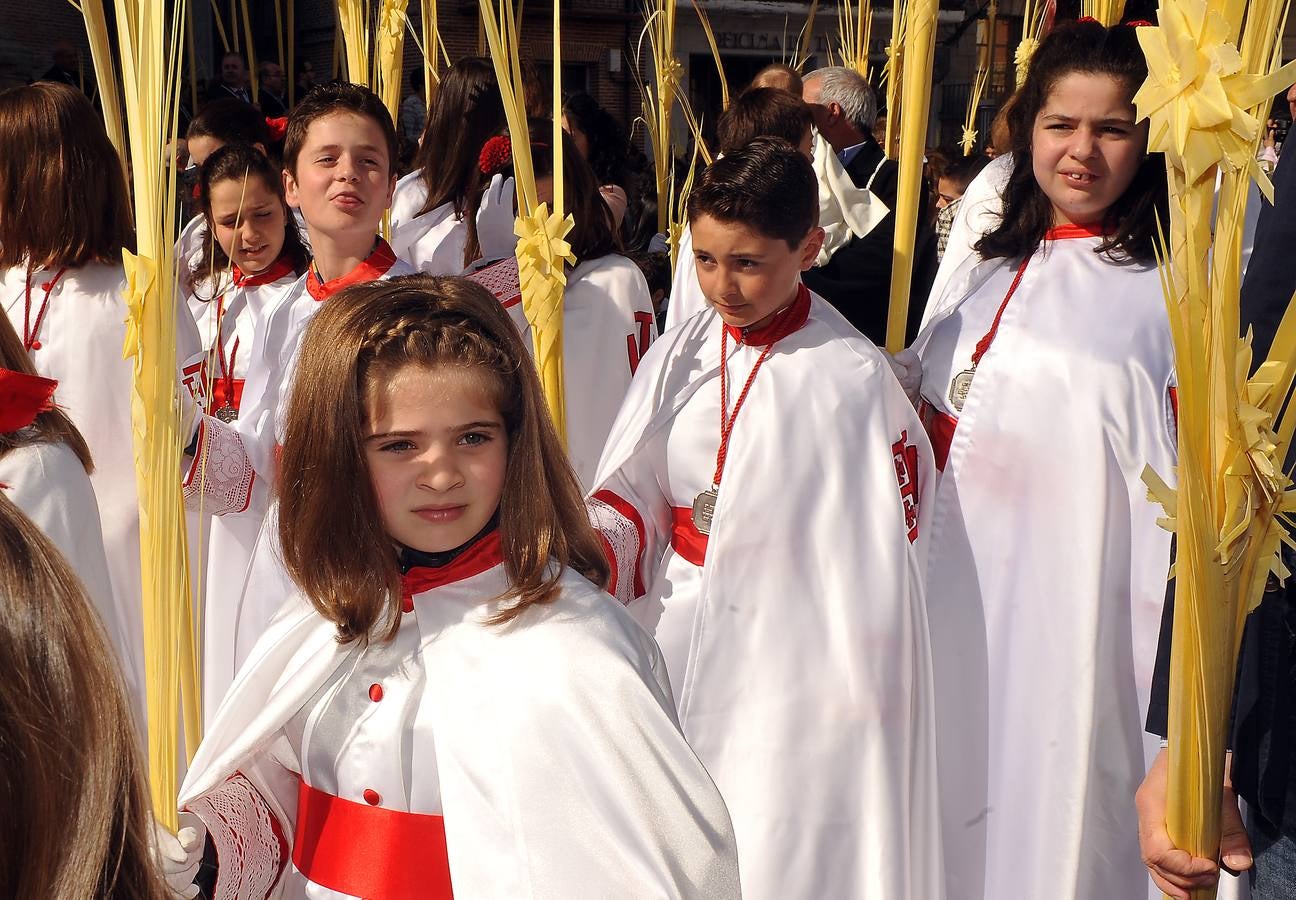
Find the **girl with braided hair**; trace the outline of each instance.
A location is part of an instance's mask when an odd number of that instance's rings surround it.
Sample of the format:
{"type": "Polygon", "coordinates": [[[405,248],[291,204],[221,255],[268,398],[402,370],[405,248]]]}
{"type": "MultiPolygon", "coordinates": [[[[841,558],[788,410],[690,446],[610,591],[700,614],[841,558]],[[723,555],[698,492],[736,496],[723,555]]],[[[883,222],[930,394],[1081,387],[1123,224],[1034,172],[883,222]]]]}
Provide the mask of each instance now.
{"type": "Polygon", "coordinates": [[[609,571],[544,403],[537,374],[509,316],[483,287],[463,279],[417,275],[347,288],[308,325],[288,406],[281,461],[279,527],[284,563],[298,586],[252,651],[199,750],[180,795],[186,823],[176,871],[196,868],[207,836],[218,862],[216,895],[236,888],[238,897],[383,897],[562,898],[576,897],[738,897],[735,845],[726,806],[679,731],[658,647],[603,590],[609,571]]]}

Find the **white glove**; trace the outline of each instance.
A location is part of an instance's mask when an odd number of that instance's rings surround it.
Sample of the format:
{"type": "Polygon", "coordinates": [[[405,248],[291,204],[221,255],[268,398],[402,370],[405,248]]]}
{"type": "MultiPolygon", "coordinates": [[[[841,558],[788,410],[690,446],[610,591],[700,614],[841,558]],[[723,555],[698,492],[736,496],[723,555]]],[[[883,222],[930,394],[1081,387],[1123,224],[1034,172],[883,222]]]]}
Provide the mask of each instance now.
{"type": "Polygon", "coordinates": [[[172,897],[182,900],[190,900],[198,895],[198,887],[194,882],[202,860],[207,831],[199,818],[191,813],[180,813],[180,830],[174,835],[154,817],[153,824],[153,840],[150,847],[154,863],[162,873],[172,897]]]}
{"type": "Polygon", "coordinates": [[[921,359],[912,349],[906,348],[894,354],[885,353],[894,374],[909,400],[916,406],[919,400],[923,372],[921,359]]]}
{"type": "Polygon", "coordinates": [[[517,240],[514,230],[516,217],[515,204],[515,180],[497,173],[492,178],[482,198],[476,217],[479,244],[482,261],[491,261],[513,256],[516,250],[517,240]]]}

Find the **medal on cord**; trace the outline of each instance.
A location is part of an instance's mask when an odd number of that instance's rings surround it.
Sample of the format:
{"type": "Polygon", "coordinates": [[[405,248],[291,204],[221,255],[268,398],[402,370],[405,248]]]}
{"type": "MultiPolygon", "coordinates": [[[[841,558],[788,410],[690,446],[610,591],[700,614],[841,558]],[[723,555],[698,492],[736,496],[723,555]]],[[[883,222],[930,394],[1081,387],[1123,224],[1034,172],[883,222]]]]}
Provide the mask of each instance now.
{"type": "Polygon", "coordinates": [[[721,438],[711,487],[697,495],[692,506],[692,520],[699,533],[705,536],[710,534],[720,484],[727,455],[728,444],[737,418],[758,371],[771,352],[776,342],[784,334],[776,334],[763,349],[751,371],[735,403],[732,415],[728,414],[728,355],[727,351],[728,327],[722,328],[720,381],[721,385],[720,426],[721,438]]]}
{"type": "Polygon", "coordinates": [[[1001,318],[1009,301],[1019,286],[1030,259],[1029,255],[1021,263],[1012,282],[997,311],[990,328],[977,344],[971,358],[971,367],[959,373],[952,379],[948,397],[950,404],[954,410],[961,413],[972,386],[973,379],[980,361],[991,345],[996,337],[1001,318]]]}
{"type": "Polygon", "coordinates": [[[227,361],[223,343],[224,293],[217,297],[216,332],[216,343],[224,401],[221,407],[216,410],[215,415],[218,420],[228,423],[238,418],[238,411],[234,404],[234,367],[240,339],[235,337],[229,353],[227,361]]]}

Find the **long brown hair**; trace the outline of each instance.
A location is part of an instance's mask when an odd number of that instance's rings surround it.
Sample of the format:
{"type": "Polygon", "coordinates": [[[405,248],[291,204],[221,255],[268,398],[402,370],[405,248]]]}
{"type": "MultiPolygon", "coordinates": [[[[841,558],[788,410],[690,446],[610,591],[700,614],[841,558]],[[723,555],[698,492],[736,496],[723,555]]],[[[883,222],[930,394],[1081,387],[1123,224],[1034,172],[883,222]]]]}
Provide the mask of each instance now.
{"type": "Polygon", "coordinates": [[[7,498],[0,494],[0,896],[12,898],[120,898],[124,900],[160,900],[167,895],[148,855],[150,816],[144,772],[121,678],[108,643],[79,581],[53,545],[7,498]]]}
{"type": "MultiPolygon", "coordinates": [[[[39,443],[64,444],[75,454],[88,474],[93,471],[92,457],[87,444],[77,428],[63,411],[56,407],[37,414],[31,426],[12,432],[0,433],[0,460],[14,449],[39,443]]],[[[0,367],[28,375],[38,375],[17,334],[6,316],[0,316],[0,367]]]]}
{"type": "Polygon", "coordinates": [[[381,383],[406,364],[476,367],[490,375],[508,436],[508,463],[498,519],[504,559],[511,587],[502,599],[513,601],[495,621],[507,621],[531,605],[554,600],[563,568],[570,566],[603,587],[610,571],[587,517],[580,488],[548,414],[538,376],[513,323],[487,289],[465,279],[414,275],[347,288],[329,301],[313,319],[304,337],[287,411],[279,481],[279,527],[284,563],[321,615],[336,624],[340,641],[369,640],[377,627],[386,627],[378,639],[390,640],[399,624],[400,582],[397,546],[385,532],[364,456],[365,399],[372,383],[381,383]],[[325,437],[320,422],[337,423],[325,437]]]}
{"type": "Polygon", "coordinates": [[[476,210],[469,205],[482,177],[477,164],[482,145],[504,125],[505,113],[493,66],[488,60],[480,57],[465,57],[452,65],[438,88],[414,162],[426,191],[426,200],[418,212],[419,216],[448,203],[453,203],[456,217],[463,219],[476,210]]]}
{"type": "Polygon", "coordinates": [[[77,267],[91,262],[120,263],[123,248],[134,249],[134,234],[122,161],[108,138],[99,115],[81,91],[61,83],[39,82],[0,93],[0,271],[25,263],[33,267],[57,265],[77,267]]]}

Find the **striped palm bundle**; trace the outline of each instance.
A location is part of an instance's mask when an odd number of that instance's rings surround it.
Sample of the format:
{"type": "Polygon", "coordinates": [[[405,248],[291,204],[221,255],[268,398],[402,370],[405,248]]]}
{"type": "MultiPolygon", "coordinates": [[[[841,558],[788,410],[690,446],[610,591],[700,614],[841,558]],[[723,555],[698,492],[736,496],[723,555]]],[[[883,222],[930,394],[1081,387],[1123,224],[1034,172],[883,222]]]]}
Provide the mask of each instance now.
{"type": "Polygon", "coordinates": [[[885,51],[887,57],[882,74],[885,95],[886,123],[884,150],[888,157],[896,158],[898,150],[897,143],[903,103],[901,92],[906,44],[907,10],[908,0],[893,0],[891,27],[891,37],[885,51]]]}
{"type": "MultiPolygon", "coordinates": [[[[576,262],[567,239],[575,224],[571,215],[564,213],[563,138],[559,117],[554,118],[552,141],[554,160],[553,185],[553,209],[538,201],[519,52],[519,33],[512,5],[504,0],[497,15],[494,0],[479,0],[484,30],[502,96],[510,136],[519,213],[515,226],[518,241],[516,250],[523,307],[532,330],[535,358],[550,411],[559,436],[566,441],[562,354],[563,297],[566,280],[565,266],[576,262]]],[[[559,5],[553,4],[553,109],[561,110],[561,69],[559,5]]]]}
{"type": "MultiPolygon", "coordinates": [[[[1258,603],[1269,574],[1288,575],[1278,554],[1296,498],[1282,464],[1296,425],[1296,416],[1285,408],[1296,373],[1296,314],[1285,315],[1267,359],[1252,376],[1250,338],[1238,338],[1242,230],[1250,178],[1271,196],[1273,189],[1255,161],[1269,99],[1296,79],[1296,65],[1277,68],[1286,0],[1161,0],[1158,26],[1137,29],[1150,75],[1134,99],[1140,116],[1150,121],[1149,149],[1165,153],[1171,199],[1169,233],[1163,236],[1162,278],[1174,341],[1179,387],[1177,490],[1149,470],[1144,476],[1177,536],[1175,607],[1171,662],[1168,828],[1177,845],[1201,857],[1216,858],[1220,833],[1220,794],[1224,771],[1227,729],[1241,629],[1246,615],[1258,603]],[[1211,216],[1219,173],[1218,214],[1211,216]]],[[[1214,890],[1197,892],[1196,897],[1214,897],[1214,890]]]]}
{"type": "MultiPolygon", "coordinates": [[[[905,46],[901,98],[899,170],[895,215],[895,224],[886,343],[890,352],[899,352],[904,346],[920,199],[923,188],[922,180],[930,99],[938,8],[937,0],[906,0],[905,46]]],[[[888,118],[888,129],[898,110],[891,109],[888,118]]]]}
{"type": "Polygon", "coordinates": [[[839,39],[838,44],[842,65],[852,69],[866,79],[871,77],[871,67],[869,58],[873,13],[871,0],[857,0],[857,2],[842,2],[838,8],[839,39]]]}
{"type": "Polygon", "coordinates": [[[969,97],[960,144],[964,157],[972,154],[974,150],[977,136],[976,125],[977,115],[983,94],[989,78],[989,65],[988,60],[978,68],[969,97]]]}
{"type": "MultiPolygon", "coordinates": [[[[139,495],[142,589],[150,782],[155,812],[160,820],[174,828],[182,718],[186,749],[191,756],[200,737],[195,636],[188,570],[184,511],[179,478],[183,443],[175,345],[177,298],[173,241],[177,203],[174,159],[169,157],[176,130],[184,4],[153,0],[116,0],[115,7],[123,100],[126,113],[125,143],[130,172],[137,247],[124,255],[129,315],[124,355],[134,361],[132,416],[139,495]]],[[[96,66],[106,59],[105,72],[113,64],[108,46],[95,46],[96,66]]],[[[82,11],[87,17],[103,15],[98,3],[86,2],[82,11]]],[[[90,24],[95,42],[106,41],[106,31],[90,24]]],[[[104,94],[105,112],[114,99],[104,94]]]]}

